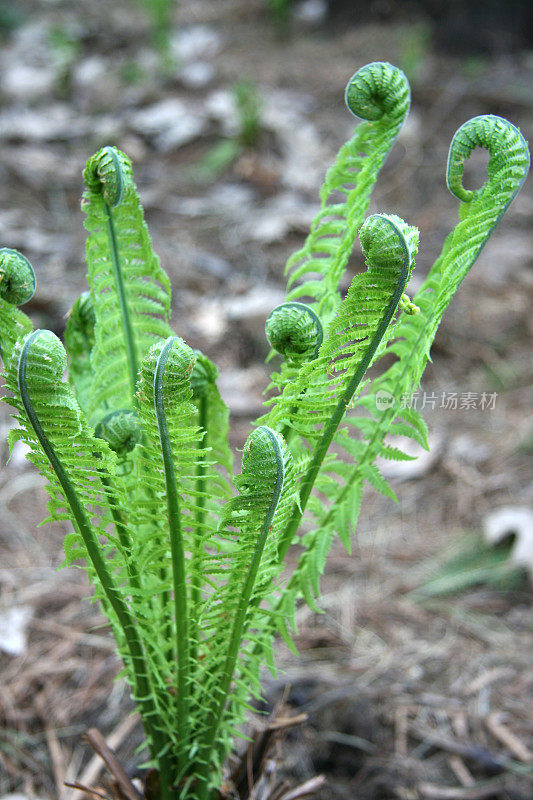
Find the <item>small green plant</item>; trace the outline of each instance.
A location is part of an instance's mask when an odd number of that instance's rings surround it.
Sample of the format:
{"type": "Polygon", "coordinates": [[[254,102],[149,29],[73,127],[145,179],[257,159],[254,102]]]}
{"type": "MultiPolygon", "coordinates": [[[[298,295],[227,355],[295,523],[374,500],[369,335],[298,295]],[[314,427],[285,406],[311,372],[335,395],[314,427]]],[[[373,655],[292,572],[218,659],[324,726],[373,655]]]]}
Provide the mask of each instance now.
{"type": "Polygon", "coordinates": [[[50,30],[48,38],[50,48],[53,58],[55,71],[56,75],[55,80],[55,91],[57,96],[64,99],[69,98],[71,94],[72,74],[73,67],[79,57],[80,51],[80,41],[65,28],[60,26],[56,26],[50,30]]]}
{"type": "Polygon", "coordinates": [[[262,102],[257,87],[253,81],[244,79],[235,84],[233,91],[237,113],[238,123],[238,138],[241,145],[245,147],[255,147],[258,143],[261,132],[261,118],[262,102]]]}
{"type": "Polygon", "coordinates": [[[234,477],[228,438],[228,412],[216,388],[217,369],[204,354],[193,351],[169,326],[170,284],[153,251],[127,156],[110,146],[90,157],[84,172],[89,291],[76,300],[65,330],[65,347],[51,331],[33,330],[29,320],[17,307],[31,296],[36,282],[29,262],[15,250],[0,250],[0,333],[6,384],[19,426],[10,433],[10,445],[20,439],[30,447],[30,459],[48,480],[50,519],[71,519],[74,530],[65,540],[66,565],[83,560],[102,608],[108,617],[144,727],[153,770],[150,796],[166,800],[213,800],[221,796],[227,760],[252,699],[261,695],[260,670],[265,663],[273,667],[273,640],[278,631],[294,649],[295,610],[302,597],[315,610],[326,558],[335,534],[349,550],[365,482],[392,499],[395,495],[376,467],[376,456],[402,460],[409,457],[386,441],[388,433],[410,437],[427,448],[426,427],[418,412],[401,404],[401,397],[418,387],[441,317],[492,231],[521,186],[530,164],[527,145],[517,128],[497,116],[477,117],[463,124],[452,141],[447,170],[448,187],[460,201],[459,221],[412,303],[405,293],[418,247],[418,231],[393,214],[380,213],[364,218],[374,183],[407,114],[411,97],[405,74],[388,63],[372,63],[359,70],[347,84],[347,107],[362,120],[326,175],[320,208],[303,247],[288,260],[288,300],[270,313],[265,327],[273,352],[283,356],[272,376],[267,409],[244,444],[241,472],[234,477]],[[478,145],[491,153],[486,184],[474,193],[461,186],[464,162],[478,145]],[[345,298],[338,289],[358,234],[367,270],[355,276],[345,298]],[[283,577],[284,558],[294,541],[302,548],[291,578],[283,577]],[[364,376],[387,353],[389,366],[370,380],[364,376]],[[299,532],[305,514],[306,533],[299,532]]]}
{"type": "Polygon", "coordinates": [[[292,0],[266,0],[266,6],[270,16],[274,23],[278,32],[281,36],[285,36],[289,33],[289,29],[291,13],[293,3],[292,0]]]}
{"type": "Polygon", "coordinates": [[[150,22],[152,41],[153,45],[158,52],[165,58],[168,54],[170,42],[169,35],[172,29],[172,18],[174,11],[178,5],[178,0],[135,0],[135,2],[143,8],[150,22]]]}
{"type": "Polygon", "coordinates": [[[214,145],[191,171],[194,177],[201,182],[208,182],[214,180],[237,160],[244,149],[258,147],[262,131],[261,120],[262,103],[257,87],[253,81],[244,78],[233,86],[233,97],[236,113],[237,131],[233,136],[221,139],[214,145]]]}

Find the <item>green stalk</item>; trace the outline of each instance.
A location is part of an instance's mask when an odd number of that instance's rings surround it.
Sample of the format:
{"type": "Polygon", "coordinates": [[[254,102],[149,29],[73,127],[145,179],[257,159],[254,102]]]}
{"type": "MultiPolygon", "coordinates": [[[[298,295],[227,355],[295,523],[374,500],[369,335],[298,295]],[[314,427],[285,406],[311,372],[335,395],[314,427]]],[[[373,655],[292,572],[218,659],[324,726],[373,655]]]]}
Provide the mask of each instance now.
{"type": "Polygon", "coordinates": [[[104,202],[112,263],[121,312],[128,363],[132,401],[135,408],[137,406],[136,391],[136,387],[138,367],[138,360],[137,347],[131,321],[129,308],[126,295],[120,260],[120,257],[111,206],[104,202]]]}
{"type": "MultiPolygon", "coordinates": [[[[195,515],[195,527],[197,536],[194,542],[190,568],[190,573],[192,577],[191,588],[191,604],[193,611],[193,619],[198,618],[196,613],[200,600],[202,563],[204,550],[202,526],[205,518],[205,500],[206,476],[207,468],[203,459],[197,464],[196,475],[196,489],[197,493],[195,515]]],[[[208,415],[208,396],[206,392],[200,396],[198,410],[198,422],[200,430],[198,447],[202,449],[207,437],[208,415]]],[[[195,663],[195,658],[197,647],[197,638],[191,644],[191,664],[195,663]]]]}
{"type": "MultiPolygon", "coordinates": [[[[163,744],[159,731],[151,724],[156,712],[148,679],[148,672],[141,643],[134,620],[116,586],[102,556],[99,544],[86,513],[66,472],[45,434],[27,391],[26,372],[28,353],[32,343],[42,331],[36,330],[27,340],[20,355],[17,373],[17,379],[20,396],[27,416],[46,456],[60,483],[85,546],[87,553],[110,605],[122,629],[129,652],[134,673],[136,699],[143,712],[143,723],[147,734],[152,741],[156,752],[161,751],[163,744]]],[[[161,768],[162,798],[169,798],[169,778],[165,773],[164,764],[160,764],[161,768]]]]}
{"type": "Polygon", "coordinates": [[[404,253],[404,258],[399,281],[379,326],[367,349],[363,358],[353,376],[346,387],[333,412],[314,451],[311,462],[302,480],[299,503],[295,505],[293,512],[287,526],[281,536],[278,550],[280,562],[284,559],[298,529],[319,471],[335,433],[345,414],[346,409],[363,378],[388,327],[395,312],[406,285],[409,273],[409,255],[405,241],[398,230],[400,242],[404,253]]]}
{"type": "Polygon", "coordinates": [[[219,682],[214,693],[214,706],[209,715],[204,743],[201,749],[205,761],[201,771],[201,778],[202,782],[198,790],[198,800],[204,800],[208,797],[207,780],[207,775],[210,765],[208,760],[218,729],[226,703],[244,631],[246,615],[267,537],[271,527],[283,489],[284,473],[283,458],[277,441],[273,433],[267,429],[269,435],[274,445],[274,452],[276,456],[277,468],[276,480],[271,501],[259,533],[234,620],[226,657],[219,682]]]}
{"type": "Polygon", "coordinates": [[[184,545],[181,526],[179,495],[177,489],[175,466],[169,436],[162,389],[165,365],[176,338],[169,338],[159,355],[154,374],[153,399],[159,434],[165,478],[173,579],[176,626],[176,656],[178,668],[177,689],[178,716],[177,723],[178,736],[182,750],[181,757],[187,741],[189,698],[189,635],[184,545]]]}
{"type": "Polygon", "coordinates": [[[126,564],[128,573],[132,587],[137,589],[140,587],[138,571],[135,564],[131,560],[131,539],[123,518],[119,510],[118,502],[114,493],[111,481],[106,471],[102,468],[98,468],[98,473],[108,499],[111,512],[120,543],[126,554],[126,564]]]}

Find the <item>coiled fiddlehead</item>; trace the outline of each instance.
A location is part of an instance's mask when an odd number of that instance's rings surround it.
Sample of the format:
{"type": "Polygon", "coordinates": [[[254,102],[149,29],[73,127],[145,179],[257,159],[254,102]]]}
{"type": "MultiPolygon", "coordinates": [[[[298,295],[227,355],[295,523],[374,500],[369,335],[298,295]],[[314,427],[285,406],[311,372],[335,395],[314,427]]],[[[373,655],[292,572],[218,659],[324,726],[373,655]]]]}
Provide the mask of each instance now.
{"type": "MultiPolygon", "coordinates": [[[[293,301],[279,305],[272,311],[266,321],[265,330],[269,343],[274,350],[285,357],[280,372],[274,372],[271,376],[271,384],[267,387],[267,391],[275,387],[281,392],[286,384],[296,378],[300,367],[304,362],[315,359],[318,355],[323,339],[323,329],[320,319],[310,306],[293,301]]],[[[288,441],[291,435],[291,428],[286,424],[281,430],[282,434],[288,441]]],[[[292,413],[298,412],[296,406],[292,413]]]]}
{"type": "Polygon", "coordinates": [[[408,81],[401,70],[386,62],[374,62],[363,67],[349,80],[346,92],[346,101],[351,112],[365,121],[356,127],[353,138],[340,149],[335,165],[328,171],[321,192],[321,209],[312,224],[310,233],[303,247],[288,260],[286,270],[290,275],[288,283],[288,299],[293,300],[305,295],[311,297],[325,326],[332,318],[341,300],[338,287],[352,250],[354,241],[369,203],[370,195],[380,170],[399,132],[410,106],[410,91],[408,81]],[[303,283],[291,289],[293,284],[303,279],[303,283]],[[343,198],[340,202],[336,199],[339,193],[343,198]],[[312,272],[314,277],[306,278],[312,272]]]}
{"type": "Polygon", "coordinates": [[[116,207],[127,193],[133,188],[133,175],[131,163],[128,157],[116,148],[107,146],[101,149],[89,159],[83,173],[84,180],[88,188],[94,192],[100,192],[105,202],[112,207],[116,207]]]}
{"type": "Polygon", "coordinates": [[[17,306],[22,305],[30,300],[34,293],[36,284],[34,271],[30,263],[22,254],[15,250],[7,248],[0,248],[0,297],[8,303],[17,306]]]}
{"type": "Polygon", "coordinates": [[[0,248],[0,355],[7,366],[17,339],[29,332],[32,328],[31,321],[17,306],[24,304],[32,297],[35,290],[35,275],[31,264],[22,254],[15,250],[7,248],[0,248]]]}
{"type": "Polygon", "coordinates": [[[452,194],[463,202],[470,202],[489,188],[490,184],[495,196],[502,195],[506,192],[503,186],[498,187],[493,184],[501,177],[515,178],[519,184],[517,192],[525,179],[529,162],[527,144],[519,130],[506,119],[493,115],[482,115],[471,119],[462,125],[453,137],[449,152],[446,173],[447,186],[452,194]],[[484,147],[491,157],[487,166],[488,185],[475,191],[467,190],[463,186],[464,163],[476,147],[484,147]]]}
{"type": "Polygon", "coordinates": [[[358,70],[348,82],[345,91],[345,101],[348,108],[354,116],[367,121],[377,121],[385,117],[402,121],[408,110],[410,102],[409,85],[405,76],[401,70],[387,62],[375,62],[367,65],[358,70]]]}
{"type": "Polygon", "coordinates": [[[266,321],[265,328],[266,335],[272,348],[289,360],[297,363],[306,360],[316,358],[323,340],[323,331],[320,319],[310,306],[296,302],[288,302],[278,306],[271,311],[266,321]]]}
{"type": "Polygon", "coordinates": [[[419,304],[419,300],[429,292],[438,292],[439,298],[429,312],[433,318],[431,342],[444,311],[456,289],[476,260],[491,234],[521,187],[529,171],[530,157],[527,143],[518,129],[508,121],[495,115],[485,115],[470,119],[461,126],[453,137],[448,157],[446,179],[450,192],[462,202],[459,208],[459,222],[447,238],[441,254],[433,266],[414,300],[419,304]],[[465,189],[462,184],[465,161],[475,147],[485,147],[490,155],[487,171],[488,179],[480,189],[473,191],[465,189]]]}
{"type": "Polygon", "coordinates": [[[142,438],[142,429],[140,425],[137,412],[125,409],[112,412],[102,419],[95,429],[95,435],[99,438],[104,439],[110,447],[118,456],[123,458],[135,448],[142,438]]]}

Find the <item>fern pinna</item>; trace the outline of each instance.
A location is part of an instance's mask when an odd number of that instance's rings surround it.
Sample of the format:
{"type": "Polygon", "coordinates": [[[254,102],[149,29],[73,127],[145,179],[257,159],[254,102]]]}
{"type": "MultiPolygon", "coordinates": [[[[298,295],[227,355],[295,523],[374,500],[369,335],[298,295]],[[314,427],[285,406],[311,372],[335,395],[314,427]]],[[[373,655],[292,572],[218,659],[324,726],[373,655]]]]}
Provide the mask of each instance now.
{"type": "Polygon", "coordinates": [[[374,183],[409,109],[409,86],[402,72],[389,64],[375,63],[361,68],[349,82],[345,96],[350,110],[363,119],[325,177],[320,208],[304,246],[288,260],[288,299],[269,314],[265,329],[274,356],[282,356],[272,375],[265,412],[244,444],[241,473],[233,476],[233,457],[227,441],[229,413],[217,390],[217,368],[205,355],[191,349],[169,326],[170,284],[152,250],[129,159],[114,147],[103,147],[89,161],[84,173],[89,289],[74,304],[65,331],[65,347],[51,331],[33,330],[29,318],[17,308],[31,297],[36,282],[30,263],[19,252],[0,249],[0,343],[8,395],[18,423],[9,440],[22,439],[30,448],[29,458],[47,478],[50,519],[71,519],[75,531],[65,539],[66,564],[84,560],[96,596],[108,616],[145,731],[152,769],[148,796],[165,800],[212,800],[228,796],[228,757],[253,699],[261,695],[261,666],[273,666],[273,641],[278,631],[291,647],[299,599],[319,610],[320,578],[335,534],[349,550],[365,482],[392,499],[395,494],[376,467],[376,457],[409,458],[387,440],[389,433],[409,437],[427,447],[425,424],[419,413],[399,401],[418,387],[441,317],[487,239],[522,184],[529,166],[528,146],[515,126],[496,116],[477,117],[462,125],[452,141],[447,171],[448,187],[460,201],[459,221],[412,303],[405,293],[418,249],[418,230],[391,213],[365,216],[374,183]],[[482,188],[471,193],[462,187],[463,162],[478,145],[489,150],[488,179],[482,188]],[[367,269],[353,278],[345,297],[340,290],[357,234],[367,269]],[[283,578],[284,557],[296,539],[303,549],[291,577],[283,578]],[[389,367],[378,369],[385,354],[389,367]]]}

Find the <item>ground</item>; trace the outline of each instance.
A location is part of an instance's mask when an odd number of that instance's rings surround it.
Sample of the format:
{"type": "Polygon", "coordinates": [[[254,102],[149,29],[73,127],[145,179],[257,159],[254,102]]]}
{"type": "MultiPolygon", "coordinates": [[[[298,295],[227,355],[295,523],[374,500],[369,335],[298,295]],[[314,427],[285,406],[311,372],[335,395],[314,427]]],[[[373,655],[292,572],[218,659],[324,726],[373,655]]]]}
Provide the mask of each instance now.
{"type": "MultiPolygon", "coordinates": [[[[27,308],[36,325],[62,332],[69,307],[84,285],[81,171],[87,156],[110,141],[130,154],[156,250],[173,283],[173,324],[192,346],[201,348],[220,366],[222,390],[232,410],[232,444],[240,448],[260,407],[267,376],[263,322],[270,309],[283,298],[285,258],[301,243],[316,207],[321,176],[355,123],[343,106],[343,85],[357,68],[372,60],[388,60],[406,69],[413,87],[412,112],[381,175],[370,209],[397,213],[422,231],[417,276],[426,274],[456,216],[457,201],[446,192],[444,177],[447,149],[455,129],[470,116],[491,112],[511,119],[531,139],[533,124],[528,94],[533,68],[530,54],[452,57],[434,52],[422,19],[341,28],[295,21],[291,37],[280,37],[259,0],[182,1],[174,18],[169,53],[163,57],[150,48],[147,21],[135,3],[61,0],[44,4],[22,0],[15,6],[17,27],[7,32],[0,58],[1,245],[20,248],[37,268],[38,292],[27,308]],[[218,174],[212,163],[221,141],[237,134],[233,87],[244,80],[254,84],[261,99],[260,134],[252,147],[235,148],[235,160],[218,174]]],[[[457,594],[421,598],[419,589],[442,563],[478,537],[490,512],[500,507],[532,507],[528,473],[533,435],[528,417],[531,262],[528,233],[533,201],[527,183],[461,288],[439,331],[421,393],[494,395],[491,409],[424,407],[434,453],[413,476],[403,472],[392,478],[399,504],[368,492],[350,556],[336,544],[323,579],[322,614],[299,611],[299,659],[279,645],[278,678],[265,677],[266,697],[272,706],[286,690],[292,712],[309,714],[280,752],[290,782],[325,773],[322,800],[457,799],[527,800],[531,795],[533,739],[531,648],[533,642],[530,582],[522,574],[508,587],[482,583],[457,594]]],[[[1,472],[0,665],[0,796],[16,790],[30,797],[74,799],[64,780],[106,785],[81,735],[97,725],[133,772],[138,733],[105,622],[87,598],[89,591],[82,571],[60,570],[64,527],[35,527],[45,514],[43,483],[18,451],[1,472]],[[27,642],[14,635],[26,626],[27,642]]],[[[480,186],[485,164],[475,159],[466,181],[480,186]]],[[[350,267],[357,271],[362,257],[356,251],[350,267]]],[[[0,422],[7,431],[6,408],[0,422]]]]}

